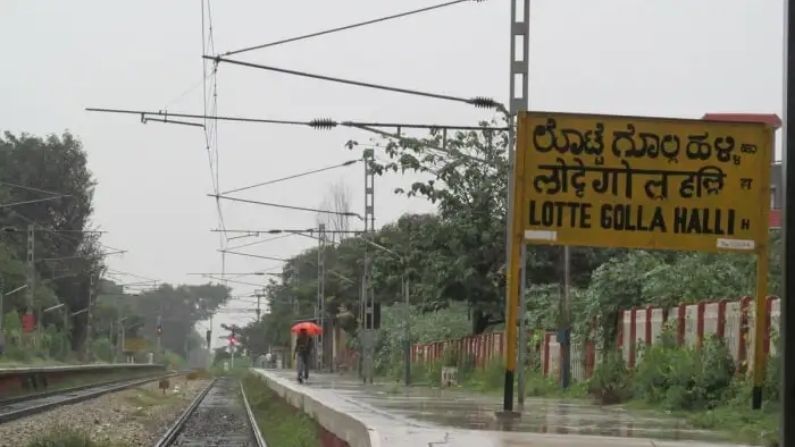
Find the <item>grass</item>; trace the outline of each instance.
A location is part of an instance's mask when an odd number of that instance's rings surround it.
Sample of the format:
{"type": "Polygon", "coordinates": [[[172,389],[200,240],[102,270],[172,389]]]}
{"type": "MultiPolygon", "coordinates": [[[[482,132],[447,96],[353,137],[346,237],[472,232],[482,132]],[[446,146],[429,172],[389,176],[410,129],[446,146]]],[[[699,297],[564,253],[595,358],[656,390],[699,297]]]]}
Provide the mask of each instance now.
{"type": "Polygon", "coordinates": [[[117,444],[106,442],[102,442],[92,441],[88,435],[80,431],[74,429],[63,427],[58,427],[40,436],[27,444],[26,447],[122,447],[124,444],[117,444]]]}
{"type": "Polygon", "coordinates": [[[294,408],[271,390],[258,378],[252,375],[247,375],[242,379],[244,388],[253,412],[256,417],[260,429],[267,444],[282,447],[317,447],[321,445],[319,439],[319,428],[313,420],[302,412],[294,408]]]}
{"type": "MultiPolygon", "coordinates": [[[[482,393],[492,393],[501,392],[504,384],[505,369],[502,361],[494,361],[481,368],[459,369],[459,388],[464,390],[482,393]]],[[[562,389],[557,381],[529,368],[525,374],[525,388],[527,396],[572,399],[584,399],[588,397],[587,388],[587,382],[573,383],[568,389],[562,389]]],[[[439,387],[441,368],[438,364],[430,366],[419,364],[414,366],[412,373],[414,386],[432,386],[439,387]]],[[[400,388],[394,386],[386,392],[397,393],[400,388]]]]}
{"type": "Polygon", "coordinates": [[[661,406],[636,399],[622,404],[630,409],[639,409],[656,411],[664,414],[668,417],[676,417],[682,419],[695,428],[709,430],[724,433],[733,441],[747,444],[771,447],[778,447],[781,416],[779,404],[766,402],[760,410],[751,409],[750,395],[741,394],[729,401],[712,409],[694,410],[679,410],[671,411],[663,410],[661,406]]]}
{"type": "Polygon", "coordinates": [[[769,407],[758,410],[752,410],[749,403],[741,407],[736,405],[726,406],[704,411],[691,413],[685,415],[689,423],[698,428],[716,430],[730,433],[733,439],[741,442],[772,447],[778,446],[780,423],[780,413],[774,409],[769,407]]]}

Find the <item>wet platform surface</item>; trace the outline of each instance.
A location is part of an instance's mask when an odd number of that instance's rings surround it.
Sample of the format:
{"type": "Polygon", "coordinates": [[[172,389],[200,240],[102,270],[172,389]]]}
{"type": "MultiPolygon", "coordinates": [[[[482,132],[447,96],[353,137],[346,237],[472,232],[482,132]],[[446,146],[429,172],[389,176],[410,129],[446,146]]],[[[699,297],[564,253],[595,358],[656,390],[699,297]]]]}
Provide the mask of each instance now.
{"type": "MultiPolygon", "coordinates": [[[[703,443],[728,443],[731,439],[725,434],[692,428],[683,420],[656,412],[625,408],[621,406],[600,406],[584,400],[568,400],[527,398],[520,418],[506,420],[497,418],[496,414],[502,408],[502,396],[498,394],[475,393],[457,389],[437,389],[425,387],[402,387],[387,383],[364,385],[355,378],[328,374],[312,374],[309,381],[301,386],[310,389],[322,389],[333,390],[341,397],[361,402],[395,416],[439,427],[450,427],[473,430],[551,434],[572,434],[627,438],[641,438],[663,440],[692,441],[694,446],[703,443]]],[[[294,372],[269,370],[283,379],[295,381],[294,372]]]]}

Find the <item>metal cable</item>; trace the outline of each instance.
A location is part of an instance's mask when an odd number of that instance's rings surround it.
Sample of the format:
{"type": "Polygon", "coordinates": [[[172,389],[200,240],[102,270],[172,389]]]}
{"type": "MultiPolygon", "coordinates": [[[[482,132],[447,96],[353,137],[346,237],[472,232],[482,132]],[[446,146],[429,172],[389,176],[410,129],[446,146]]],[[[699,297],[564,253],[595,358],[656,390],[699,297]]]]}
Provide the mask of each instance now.
{"type": "MultiPolygon", "coordinates": [[[[223,53],[222,55],[225,56],[256,50],[307,39],[374,24],[409,16],[442,8],[473,0],[455,0],[449,2],[414,10],[369,20],[348,25],[285,39],[280,40],[223,53]]],[[[476,2],[481,0],[475,0],[476,2]]]]}
{"type": "Polygon", "coordinates": [[[222,195],[238,192],[262,186],[273,184],[284,181],[302,177],[317,173],[323,172],[334,169],[348,166],[360,161],[362,159],[354,159],[335,165],[317,169],[304,172],[288,176],[251,185],[230,190],[220,193],[222,195]]]}

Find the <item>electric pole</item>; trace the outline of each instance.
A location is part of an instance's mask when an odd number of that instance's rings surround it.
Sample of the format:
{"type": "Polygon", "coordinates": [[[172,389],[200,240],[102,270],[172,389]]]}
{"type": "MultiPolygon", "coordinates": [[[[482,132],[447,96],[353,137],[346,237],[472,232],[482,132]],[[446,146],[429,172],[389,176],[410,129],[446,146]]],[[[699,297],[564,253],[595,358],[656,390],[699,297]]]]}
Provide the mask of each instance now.
{"type": "Polygon", "coordinates": [[[316,312],[317,321],[322,330],[318,337],[316,353],[317,363],[318,369],[324,367],[327,360],[325,355],[326,353],[326,333],[327,329],[326,321],[325,298],[325,259],[326,237],[326,224],[320,223],[318,229],[318,278],[316,312]]]}
{"type": "MultiPolygon", "coordinates": [[[[363,372],[362,376],[365,383],[373,383],[373,365],[376,319],[377,319],[374,293],[372,288],[371,275],[371,261],[368,249],[365,245],[364,254],[360,311],[360,325],[362,353],[361,357],[363,362],[362,366],[363,372]]],[[[366,240],[374,231],[374,173],[372,166],[374,155],[373,149],[365,149],[363,153],[365,186],[364,191],[364,232],[363,236],[366,240]]]]}
{"type": "MultiPolygon", "coordinates": [[[[35,229],[34,224],[29,224],[27,228],[26,277],[27,286],[26,295],[26,313],[35,315],[34,310],[35,284],[35,277],[36,273],[35,266],[35,229]]],[[[31,329],[38,333],[36,327],[39,321],[34,321],[34,327],[31,329]]]]}
{"type": "MultiPolygon", "coordinates": [[[[161,349],[162,325],[162,317],[158,316],[157,320],[156,337],[156,357],[155,361],[159,363],[161,356],[161,349]]],[[[161,306],[162,309],[162,303],[161,306]]]]}
{"type": "Polygon", "coordinates": [[[86,331],[84,345],[85,356],[88,362],[92,361],[91,339],[92,337],[92,308],[94,288],[94,271],[89,272],[89,278],[88,299],[86,316],[87,314],[86,331]]]}
{"type": "Polygon", "coordinates": [[[256,316],[258,324],[261,320],[261,299],[264,295],[260,292],[262,291],[257,291],[256,295],[257,301],[256,316]]]}
{"type": "Polygon", "coordinates": [[[511,0],[509,83],[508,144],[509,163],[506,223],[506,290],[505,331],[507,342],[506,346],[503,412],[513,413],[514,376],[516,368],[517,322],[517,314],[520,310],[518,302],[520,271],[524,266],[520,265],[520,255],[518,247],[513,247],[514,232],[521,230],[513,228],[515,208],[513,204],[515,180],[514,176],[515,150],[514,146],[515,136],[514,124],[517,113],[528,109],[529,30],[530,0],[511,0]]]}

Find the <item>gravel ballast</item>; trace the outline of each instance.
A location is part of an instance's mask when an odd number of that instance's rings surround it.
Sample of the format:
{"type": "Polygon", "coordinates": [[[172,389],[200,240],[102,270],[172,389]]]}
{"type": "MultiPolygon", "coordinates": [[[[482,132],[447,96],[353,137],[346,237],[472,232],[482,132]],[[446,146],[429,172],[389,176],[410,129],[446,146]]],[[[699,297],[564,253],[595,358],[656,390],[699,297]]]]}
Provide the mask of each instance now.
{"type": "Polygon", "coordinates": [[[131,389],[109,394],[90,400],[70,405],[61,406],[49,411],[2,424],[0,424],[0,447],[20,447],[60,427],[83,431],[96,441],[108,441],[115,444],[134,446],[152,445],[192,400],[209,382],[205,380],[187,380],[183,377],[170,379],[170,388],[164,397],[155,382],[131,389]]]}

